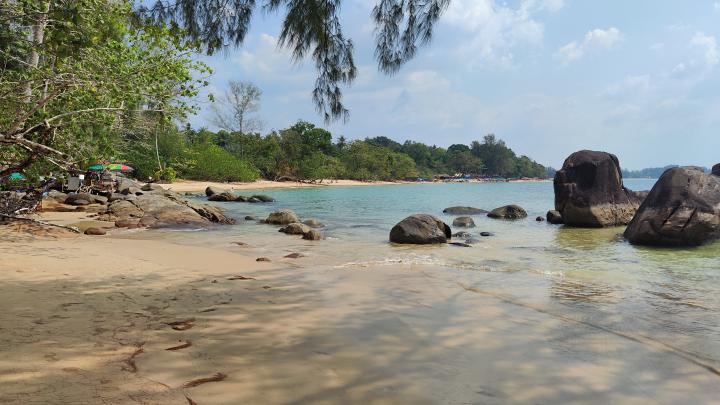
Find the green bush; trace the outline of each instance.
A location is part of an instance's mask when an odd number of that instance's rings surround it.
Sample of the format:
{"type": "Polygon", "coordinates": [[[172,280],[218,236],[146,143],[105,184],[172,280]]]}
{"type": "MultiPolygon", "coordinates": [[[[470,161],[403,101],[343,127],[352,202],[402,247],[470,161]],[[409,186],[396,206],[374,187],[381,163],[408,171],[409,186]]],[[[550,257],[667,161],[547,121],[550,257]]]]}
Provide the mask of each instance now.
{"type": "Polygon", "coordinates": [[[154,178],[158,180],[166,181],[167,182],[172,183],[176,180],[177,176],[177,174],[175,170],[171,167],[165,167],[165,169],[156,171],[155,174],[154,178]]]}
{"type": "Polygon", "coordinates": [[[210,144],[201,144],[192,146],[190,152],[193,157],[193,162],[187,170],[187,178],[199,180],[224,181],[236,181],[247,182],[257,180],[260,176],[259,171],[245,160],[242,160],[232,155],[224,149],[216,145],[210,144]]]}

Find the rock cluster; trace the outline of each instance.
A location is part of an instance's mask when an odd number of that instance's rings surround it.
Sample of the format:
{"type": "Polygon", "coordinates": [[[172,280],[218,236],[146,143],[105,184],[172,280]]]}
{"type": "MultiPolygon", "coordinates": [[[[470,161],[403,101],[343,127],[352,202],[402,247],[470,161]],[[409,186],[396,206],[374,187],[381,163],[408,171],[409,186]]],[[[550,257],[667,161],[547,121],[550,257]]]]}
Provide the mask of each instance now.
{"type": "Polygon", "coordinates": [[[302,235],[302,238],[306,240],[312,240],[314,241],[323,239],[323,234],[313,227],[320,227],[324,226],[317,220],[306,220],[305,223],[301,222],[295,212],[289,209],[281,209],[272,213],[263,221],[266,223],[276,225],[285,225],[278,231],[292,235],[302,235]]]}

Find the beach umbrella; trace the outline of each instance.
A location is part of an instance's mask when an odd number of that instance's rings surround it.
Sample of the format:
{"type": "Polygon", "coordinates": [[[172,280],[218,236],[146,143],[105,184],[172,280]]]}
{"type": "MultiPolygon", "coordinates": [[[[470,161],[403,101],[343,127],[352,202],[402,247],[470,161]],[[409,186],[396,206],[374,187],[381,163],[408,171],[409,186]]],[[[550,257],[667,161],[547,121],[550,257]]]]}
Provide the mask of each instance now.
{"type": "Polygon", "coordinates": [[[102,164],[95,164],[88,167],[88,170],[93,171],[98,171],[106,169],[106,165],[102,164]]]}
{"type": "Polygon", "coordinates": [[[123,164],[111,164],[107,166],[107,170],[116,171],[127,172],[135,170],[131,167],[123,164]]]}
{"type": "Polygon", "coordinates": [[[26,178],[24,175],[18,172],[12,172],[8,177],[9,180],[16,181],[25,180],[26,178]]]}

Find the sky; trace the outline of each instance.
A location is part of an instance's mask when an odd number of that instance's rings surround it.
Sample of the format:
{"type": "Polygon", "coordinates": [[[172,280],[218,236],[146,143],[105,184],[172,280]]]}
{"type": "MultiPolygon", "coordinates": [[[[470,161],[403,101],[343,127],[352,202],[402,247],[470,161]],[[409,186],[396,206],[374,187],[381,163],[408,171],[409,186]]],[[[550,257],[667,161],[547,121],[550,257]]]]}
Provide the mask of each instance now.
{"type": "MultiPolygon", "coordinates": [[[[207,91],[219,96],[229,80],[252,81],[264,91],[258,116],[264,123],[264,132],[285,128],[300,119],[328,128],[336,139],[340,134],[351,140],[384,135],[401,142],[407,139],[445,147],[455,143],[468,143],[492,132],[516,152],[558,169],[569,154],[580,149],[603,150],[617,155],[623,168],[636,169],[670,164],[711,166],[720,161],[720,21],[720,0],[514,0],[454,0],[437,25],[433,40],[396,74],[389,77],[379,72],[374,57],[374,26],[369,14],[377,0],[344,0],[341,16],[345,34],[355,42],[355,61],[360,73],[352,86],[344,88],[344,103],[350,111],[350,121],[325,124],[310,99],[316,71],[311,60],[293,63],[287,50],[278,48],[276,43],[283,15],[256,13],[244,45],[202,60],[215,69],[207,91]]],[[[201,112],[189,120],[192,126],[213,128],[210,103],[200,102],[201,112]]]]}

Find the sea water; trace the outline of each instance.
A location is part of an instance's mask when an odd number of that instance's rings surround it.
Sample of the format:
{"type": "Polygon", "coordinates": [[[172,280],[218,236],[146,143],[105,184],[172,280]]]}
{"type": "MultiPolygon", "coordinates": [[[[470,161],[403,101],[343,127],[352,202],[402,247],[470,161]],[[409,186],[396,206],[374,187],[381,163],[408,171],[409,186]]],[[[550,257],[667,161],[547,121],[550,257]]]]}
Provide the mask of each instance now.
{"type": "MultiPolygon", "coordinates": [[[[142,236],[169,238],[179,243],[203,244],[235,250],[247,255],[271,257],[274,261],[291,252],[301,252],[307,257],[291,262],[298,266],[310,266],[327,271],[381,271],[390,267],[414,271],[429,271],[447,278],[447,282],[488,292],[508,301],[536,307],[630,339],[646,339],[715,367],[720,367],[720,243],[686,249],[666,249],[632,246],[622,238],[623,227],[599,229],[580,229],[554,225],[534,220],[553,208],[553,191],[551,182],[510,183],[454,183],[282,189],[244,191],[239,194],[268,194],[277,202],[266,204],[236,203],[213,203],[238,220],[238,225],[217,227],[199,232],[152,231],[142,236]],[[443,214],[443,209],[452,206],[471,206],[488,210],[507,204],[518,204],[527,210],[528,218],[514,221],[494,220],[482,215],[472,216],[477,227],[468,229],[453,228],[453,233],[464,229],[479,240],[470,247],[442,246],[398,246],[388,242],[389,231],[395,223],[414,213],[430,213],[451,224],[454,216],[443,214]],[[316,218],[326,225],[322,230],[327,239],[314,242],[279,233],[278,227],[242,219],[248,215],[263,219],[271,212],[281,208],[293,209],[301,219],[316,218]],[[492,232],[493,236],[480,237],[482,231],[492,232]]],[[[624,184],[634,190],[650,190],[655,180],[629,179],[624,184]]],[[[196,196],[197,201],[205,201],[204,196],[196,196]]]]}

